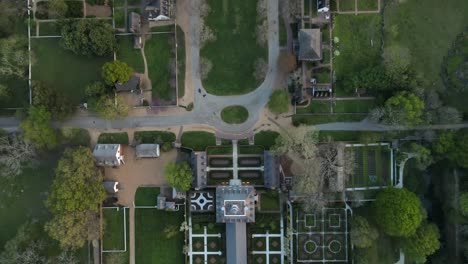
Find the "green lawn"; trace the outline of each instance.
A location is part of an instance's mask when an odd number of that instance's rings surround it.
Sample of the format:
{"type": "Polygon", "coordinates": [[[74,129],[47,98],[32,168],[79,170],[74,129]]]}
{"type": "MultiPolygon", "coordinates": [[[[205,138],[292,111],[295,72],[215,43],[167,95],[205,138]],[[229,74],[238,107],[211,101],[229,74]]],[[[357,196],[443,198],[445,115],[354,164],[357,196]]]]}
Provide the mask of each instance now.
{"type": "Polygon", "coordinates": [[[184,96],[185,92],[185,72],[186,68],[185,61],[186,57],[185,46],[185,35],[184,31],[179,27],[181,26],[177,26],[177,52],[178,74],[178,97],[180,98],[184,96]]]}
{"type": "Polygon", "coordinates": [[[326,101],[312,100],[307,107],[297,107],[296,110],[297,114],[314,113],[330,113],[331,111],[331,101],[326,101]]]}
{"type": "Polygon", "coordinates": [[[114,15],[115,27],[118,28],[125,28],[126,26],[126,20],[127,20],[125,16],[125,10],[123,9],[114,9],[114,15]]]}
{"type": "Polygon", "coordinates": [[[351,115],[337,114],[320,114],[316,115],[294,115],[292,118],[293,124],[296,126],[303,124],[310,125],[326,123],[341,122],[356,122],[361,121],[367,117],[367,114],[355,114],[351,115]]]}
{"type": "Polygon", "coordinates": [[[112,58],[100,57],[89,57],[76,55],[69,51],[63,50],[59,44],[59,39],[31,39],[32,48],[36,62],[32,68],[32,79],[36,81],[42,81],[59,89],[72,100],[73,103],[78,104],[85,96],[84,92],[85,88],[88,84],[101,79],[101,68],[104,63],[112,60],[112,58]]]}
{"type": "Polygon", "coordinates": [[[342,101],[335,101],[334,110],[335,113],[367,113],[377,106],[374,100],[344,100],[342,101]]]}
{"type": "Polygon", "coordinates": [[[233,106],[229,106],[224,108],[221,112],[221,119],[225,122],[231,124],[240,124],[244,122],[248,119],[249,114],[248,110],[244,107],[242,106],[237,105],[233,106]]]}
{"type": "Polygon", "coordinates": [[[124,250],[124,208],[119,208],[119,210],[112,208],[104,208],[103,211],[104,230],[103,233],[103,250],[124,250]]]}
{"type": "Polygon", "coordinates": [[[135,197],[135,206],[156,206],[157,201],[157,197],[160,193],[160,188],[158,187],[139,187],[136,192],[135,197]]]}
{"type": "MultiPolygon", "coordinates": [[[[379,232],[379,237],[371,247],[366,249],[361,249],[355,248],[355,254],[359,254],[363,256],[370,263],[388,264],[392,264],[397,262],[399,258],[399,250],[398,241],[395,240],[387,236],[381,232],[379,232]]],[[[373,226],[377,226],[376,225],[373,220],[374,218],[373,211],[370,204],[353,210],[353,215],[357,215],[365,217],[373,226]]]]}
{"type": "Polygon", "coordinates": [[[208,146],[215,146],[216,142],[215,135],[211,133],[202,131],[190,131],[182,133],[181,142],[183,147],[190,148],[197,151],[201,151],[205,150],[208,146]]]}
{"type": "Polygon", "coordinates": [[[160,143],[169,142],[173,142],[177,139],[174,133],[165,131],[136,131],[134,134],[134,140],[144,144],[160,143]]]}
{"type": "Polygon", "coordinates": [[[171,41],[173,41],[173,34],[159,34],[155,35],[152,35],[150,39],[146,40],[145,47],[145,53],[148,65],[149,77],[152,83],[153,98],[160,98],[164,100],[170,100],[174,98],[175,91],[170,84],[171,78],[170,63],[174,56],[172,52],[173,44],[171,41]]]}
{"type": "Polygon", "coordinates": [[[279,211],[280,207],[279,200],[279,195],[277,191],[270,191],[266,192],[262,192],[260,195],[260,203],[261,211],[279,211]]]}
{"type": "Polygon", "coordinates": [[[376,10],[378,9],[378,1],[380,0],[358,0],[358,9],[359,11],[376,10]]]}
{"type": "Polygon", "coordinates": [[[39,24],[39,35],[42,36],[54,36],[61,35],[60,28],[58,24],[54,22],[42,22],[40,23],[39,24]]]}
{"type": "MultiPolygon", "coordinates": [[[[15,78],[5,78],[0,76],[0,83],[6,85],[11,92],[10,96],[6,97],[0,97],[0,104],[1,108],[6,107],[11,107],[15,108],[20,107],[24,107],[29,105],[29,91],[27,79],[23,79],[23,80],[15,78]]],[[[8,111],[1,109],[0,115],[5,114],[12,115],[15,113],[14,110],[8,111]]]]}
{"type": "Polygon", "coordinates": [[[238,149],[238,154],[264,154],[265,148],[262,146],[239,146],[238,149]]]}
{"type": "Polygon", "coordinates": [[[117,133],[101,133],[98,138],[98,143],[101,144],[123,144],[128,145],[129,143],[129,138],[127,133],[125,132],[119,132],[117,133]]]}
{"type": "Polygon", "coordinates": [[[176,236],[170,239],[166,238],[164,231],[166,227],[173,225],[177,226],[177,231],[184,219],[184,208],[182,207],[179,212],[171,212],[154,209],[136,209],[135,216],[135,255],[136,263],[153,263],[176,264],[184,263],[185,257],[182,251],[184,244],[184,232],[178,232],[176,236]]]}
{"type": "Polygon", "coordinates": [[[136,49],[133,47],[134,41],[134,36],[117,36],[118,46],[117,59],[126,63],[133,68],[135,72],[140,73],[144,73],[144,64],[140,49],[136,49]]]}
{"type": "Polygon", "coordinates": [[[203,86],[209,93],[219,95],[233,95],[246,93],[255,89],[262,82],[256,80],[253,74],[255,71],[254,63],[259,58],[267,59],[267,47],[262,47],[257,44],[255,30],[259,21],[256,9],[258,0],[244,1],[231,1],[207,0],[211,10],[205,19],[206,25],[213,31],[216,36],[216,40],[205,44],[200,51],[200,56],[206,58],[212,62],[213,66],[207,77],[203,82],[203,86]]]}
{"type": "Polygon", "coordinates": [[[354,11],[355,9],[355,0],[339,0],[339,11],[354,11]]]}
{"type": "Polygon", "coordinates": [[[255,133],[254,142],[257,145],[263,146],[264,148],[268,150],[269,149],[274,145],[275,145],[276,138],[279,136],[279,133],[274,131],[270,131],[269,130],[265,131],[262,131],[256,134],[255,133]]]}
{"type": "Polygon", "coordinates": [[[339,43],[335,45],[335,50],[339,50],[340,55],[334,57],[334,69],[336,73],[337,83],[337,88],[335,92],[343,90],[350,91],[355,91],[350,82],[351,78],[366,68],[373,67],[380,65],[381,61],[382,30],[381,29],[382,18],[380,14],[361,14],[359,15],[336,15],[334,19],[334,37],[339,37],[339,43]]]}
{"type": "Polygon", "coordinates": [[[427,80],[427,84],[433,84],[434,88],[439,89],[443,87],[440,75],[442,60],[447,53],[457,35],[467,28],[468,22],[467,9],[468,11],[468,1],[464,0],[447,0],[442,3],[436,0],[410,0],[403,3],[388,5],[385,10],[385,24],[391,26],[385,27],[385,45],[400,45],[410,49],[412,66],[410,68],[416,70],[418,75],[427,80]]]}
{"type": "Polygon", "coordinates": [[[12,180],[8,180],[4,178],[0,178],[0,216],[0,248],[3,248],[5,243],[16,235],[18,228],[26,222],[34,219],[41,222],[49,220],[50,215],[45,207],[44,202],[47,197],[54,174],[54,169],[57,162],[57,156],[43,155],[43,159],[38,161],[38,166],[33,168],[24,168],[23,172],[12,180]]]}

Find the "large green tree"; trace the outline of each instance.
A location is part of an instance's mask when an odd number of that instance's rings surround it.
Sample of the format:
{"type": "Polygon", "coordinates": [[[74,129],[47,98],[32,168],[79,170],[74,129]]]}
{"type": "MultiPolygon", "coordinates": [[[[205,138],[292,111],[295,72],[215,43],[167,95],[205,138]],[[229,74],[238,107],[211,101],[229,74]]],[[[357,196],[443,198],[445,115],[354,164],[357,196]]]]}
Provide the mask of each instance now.
{"type": "Polygon", "coordinates": [[[8,37],[9,36],[14,32],[15,28],[15,24],[19,18],[18,14],[19,14],[18,10],[12,5],[14,4],[9,2],[11,1],[0,1],[0,38],[8,37]]]}
{"type": "Polygon", "coordinates": [[[68,9],[68,6],[65,0],[48,0],[49,4],[48,8],[49,10],[49,14],[54,18],[61,18],[65,17],[66,14],[68,9]]]}
{"type": "Polygon", "coordinates": [[[268,105],[269,110],[273,113],[278,115],[284,113],[288,111],[288,107],[290,102],[289,97],[287,92],[282,89],[274,91],[269,100],[268,105]]]}
{"type": "Polygon", "coordinates": [[[24,134],[24,138],[35,146],[39,149],[45,150],[49,150],[53,149],[57,146],[58,142],[57,134],[55,130],[51,127],[51,114],[42,106],[30,106],[28,113],[28,117],[21,123],[20,127],[24,134]]]}
{"type": "Polygon", "coordinates": [[[416,231],[414,235],[408,237],[403,240],[402,247],[406,257],[418,263],[425,263],[427,256],[434,254],[440,247],[440,235],[438,227],[434,224],[430,223],[422,223],[416,231]]]}
{"type": "Polygon", "coordinates": [[[390,98],[385,102],[385,114],[383,118],[384,123],[391,125],[416,126],[415,125],[420,125],[423,121],[424,102],[416,95],[407,91],[403,91],[398,93],[390,98]]]}
{"type": "Polygon", "coordinates": [[[463,192],[460,196],[459,201],[460,211],[463,216],[468,217],[468,192],[463,192]]]}
{"type": "Polygon", "coordinates": [[[96,106],[96,110],[99,115],[104,119],[109,120],[113,120],[119,118],[126,117],[128,114],[129,108],[122,96],[118,95],[116,96],[101,96],[96,106]]]}
{"type": "Polygon", "coordinates": [[[98,212],[99,206],[107,196],[102,185],[103,177],[101,172],[94,166],[94,158],[89,148],[84,147],[80,147],[76,149],[67,149],[58,163],[56,170],[51,192],[46,201],[46,205],[50,210],[54,216],[52,220],[46,224],[46,230],[52,238],[58,240],[63,248],[69,247],[74,248],[79,248],[83,246],[86,240],[97,239],[99,236],[98,212]]]}
{"type": "Polygon", "coordinates": [[[366,218],[359,216],[355,216],[351,221],[351,230],[350,235],[351,241],[353,245],[359,248],[366,248],[371,247],[379,235],[377,229],[369,224],[366,218]]]}
{"type": "Polygon", "coordinates": [[[42,106],[48,110],[51,114],[52,118],[59,120],[63,120],[64,119],[72,114],[74,110],[74,106],[69,99],[64,93],[49,85],[41,82],[36,82],[33,86],[34,97],[33,100],[33,104],[37,106],[42,106]]]}
{"type": "Polygon", "coordinates": [[[400,189],[390,187],[380,192],[377,197],[376,201],[372,204],[376,223],[387,235],[398,237],[407,237],[413,235],[425,216],[425,212],[418,197],[413,193],[404,188],[400,189]]]}
{"type": "Polygon", "coordinates": [[[436,154],[438,154],[439,158],[446,159],[455,162],[459,166],[464,168],[468,168],[468,134],[465,130],[461,130],[457,132],[448,131],[441,133],[438,138],[433,145],[433,149],[436,154]]]}
{"type": "Polygon", "coordinates": [[[128,81],[131,77],[133,73],[133,69],[127,64],[118,60],[114,61],[105,63],[102,68],[102,76],[107,85],[112,85],[116,83],[124,83],[128,81]]]}
{"type": "Polygon", "coordinates": [[[82,19],[80,20],[69,20],[62,22],[61,32],[62,36],[61,43],[63,47],[77,54],[89,56],[91,55],[104,56],[109,55],[116,50],[117,45],[112,26],[104,21],[95,19],[82,19]]]}
{"type": "Polygon", "coordinates": [[[186,191],[190,188],[193,181],[193,173],[190,167],[186,162],[178,164],[173,162],[169,162],[164,169],[166,181],[167,181],[169,185],[180,191],[186,191]]]}
{"type": "Polygon", "coordinates": [[[29,64],[29,54],[27,48],[27,39],[16,36],[12,36],[5,39],[0,39],[0,75],[10,77],[25,78],[27,69],[29,64]]]}

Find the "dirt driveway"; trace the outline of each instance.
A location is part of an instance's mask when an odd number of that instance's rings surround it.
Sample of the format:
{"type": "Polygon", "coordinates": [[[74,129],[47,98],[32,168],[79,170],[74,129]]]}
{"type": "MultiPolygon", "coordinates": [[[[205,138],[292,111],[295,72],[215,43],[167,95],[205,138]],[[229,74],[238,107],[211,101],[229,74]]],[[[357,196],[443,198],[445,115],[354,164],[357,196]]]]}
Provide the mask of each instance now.
{"type": "Polygon", "coordinates": [[[132,207],[136,190],[140,186],[157,185],[159,186],[167,184],[164,178],[164,166],[170,161],[176,161],[177,151],[174,149],[169,152],[161,152],[161,156],[158,158],[153,158],[137,159],[135,155],[135,148],[128,146],[124,146],[125,164],[117,168],[105,168],[105,180],[114,180],[118,181],[120,185],[120,189],[118,193],[118,203],[124,206],[132,207]]]}

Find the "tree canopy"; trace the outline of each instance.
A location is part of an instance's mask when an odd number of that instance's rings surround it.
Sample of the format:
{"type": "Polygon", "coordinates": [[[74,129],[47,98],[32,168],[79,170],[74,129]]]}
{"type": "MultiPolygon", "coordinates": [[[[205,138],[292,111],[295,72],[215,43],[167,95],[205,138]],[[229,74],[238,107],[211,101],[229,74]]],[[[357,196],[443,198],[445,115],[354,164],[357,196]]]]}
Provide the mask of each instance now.
{"type": "Polygon", "coordinates": [[[0,75],[8,77],[12,77],[25,78],[27,69],[29,64],[29,54],[27,48],[27,40],[24,38],[16,36],[12,36],[4,39],[0,39],[0,75]]]}
{"type": "Polygon", "coordinates": [[[468,134],[465,130],[461,130],[457,132],[448,131],[441,133],[433,145],[434,152],[438,154],[440,158],[445,158],[454,162],[459,166],[464,168],[468,168],[468,134]]]}
{"type": "Polygon", "coordinates": [[[403,237],[407,237],[413,235],[425,216],[424,210],[418,197],[413,193],[404,188],[400,189],[391,187],[384,190],[379,193],[376,200],[373,204],[373,208],[376,222],[383,231],[390,236],[403,237]]]}
{"type": "Polygon", "coordinates": [[[99,226],[97,223],[97,215],[99,206],[107,196],[102,185],[103,177],[101,172],[94,166],[94,158],[89,148],[85,147],[80,147],[76,149],[67,149],[59,161],[55,172],[55,176],[49,197],[47,198],[46,205],[55,217],[46,225],[46,229],[51,237],[59,241],[62,247],[80,248],[87,239],[91,239],[98,236],[99,232],[99,226]]]}
{"type": "Polygon", "coordinates": [[[83,19],[79,20],[69,20],[62,22],[61,32],[62,36],[61,40],[61,44],[64,48],[77,54],[89,56],[91,55],[104,56],[109,55],[115,51],[117,45],[112,26],[104,21],[93,19],[83,19]]]}
{"type": "Polygon", "coordinates": [[[271,112],[275,114],[280,114],[284,113],[288,111],[289,101],[289,97],[287,92],[281,89],[282,90],[278,90],[274,91],[270,98],[268,103],[268,107],[271,112]]]}
{"type": "Polygon", "coordinates": [[[378,232],[376,228],[370,225],[366,218],[359,216],[354,216],[350,224],[351,226],[350,238],[353,245],[359,248],[367,248],[372,246],[374,242],[379,236],[378,232]]]}
{"type": "Polygon", "coordinates": [[[35,157],[35,152],[33,146],[28,142],[24,139],[22,135],[17,135],[13,134],[11,135],[6,135],[0,136],[0,175],[7,177],[13,177],[19,175],[22,171],[24,163],[28,162],[35,157]]]}
{"type": "Polygon", "coordinates": [[[39,149],[48,150],[54,149],[58,145],[58,140],[56,131],[52,128],[50,123],[51,119],[51,114],[42,106],[30,106],[28,113],[28,117],[21,123],[20,127],[24,134],[24,138],[35,146],[39,149]]]}
{"type": "Polygon", "coordinates": [[[112,96],[108,96],[104,95],[98,101],[96,108],[97,113],[104,119],[109,120],[114,120],[118,118],[126,117],[128,114],[129,108],[122,96],[118,95],[116,97],[112,96]]]}
{"type": "Polygon", "coordinates": [[[131,77],[133,73],[133,69],[127,64],[118,60],[111,62],[107,62],[103,65],[102,70],[102,76],[107,85],[112,85],[116,83],[124,83],[128,81],[131,77]]]}
{"type": "Polygon", "coordinates": [[[193,173],[188,163],[184,162],[184,163],[177,164],[173,162],[169,162],[164,169],[166,181],[167,181],[169,185],[180,191],[185,191],[189,190],[193,181],[193,173]]]}
{"type": "Polygon", "coordinates": [[[421,124],[423,121],[424,102],[420,98],[414,94],[406,91],[403,91],[398,93],[390,98],[385,102],[385,114],[383,118],[384,123],[394,125],[413,126],[421,124]]]}
{"type": "Polygon", "coordinates": [[[421,170],[423,170],[427,168],[431,163],[432,165],[433,159],[431,154],[431,150],[427,148],[420,144],[414,143],[414,142],[410,144],[408,151],[414,154],[416,154],[417,167],[421,170]]]}
{"type": "Polygon", "coordinates": [[[33,86],[34,96],[33,100],[33,104],[37,106],[42,106],[46,109],[51,113],[51,117],[58,120],[62,120],[69,116],[73,113],[74,109],[74,105],[70,101],[68,97],[62,92],[45,83],[37,82],[33,86]]]}
{"type": "Polygon", "coordinates": [[[417,263],[426,263],[426,257],[433,254],[440,248],[440,244],[439,239],[440,239],[440,235],[438,227],[434,224],[430,223],[422,223],[417,229],[414,235],[409,236],[403,240],[402,247],[405,254],[409,259],[413,260],[417,263]]]}
{"type": "Polygon", "coordinates": [[[468,192],[463,192],[460,196],[459,201],[460,211],[463,216],[468,217],[468,192]]]}

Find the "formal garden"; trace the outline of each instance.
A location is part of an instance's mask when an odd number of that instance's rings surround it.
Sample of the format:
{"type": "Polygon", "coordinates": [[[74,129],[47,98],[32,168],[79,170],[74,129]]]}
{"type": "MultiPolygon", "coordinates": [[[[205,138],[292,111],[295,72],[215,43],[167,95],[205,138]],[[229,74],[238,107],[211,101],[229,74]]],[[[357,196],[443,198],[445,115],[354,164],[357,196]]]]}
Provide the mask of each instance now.
{"type": "Polygon", "coordinates": [[[298,262],[317,263],[348,263],[350,251],[348,243],[348,212],[342,208],[324,208],[319,212],[304,212],[297,206],[293,211],[293,219],[291,219],[294,227],[293,243],[293,247],[294,260],[298,262]]]}
{"type": "Polygon", "coordinates": [[[379,188],[388,186],[392,186],[393,175],[392,174],[394,170],[393,168],[394,164],[393,151],[389,148],[388,144],[383,144],[376,146],[366,145],[362,145],[346,147],[346,151],[350,151],[353,153],[355,166],[353,174],[347,179],[346,187],[350,189],[357,189],[364,190],[368,188],[379,188]]]}
{"type": "MultiPolygon", "coordinates": [[[[203,14],[204,28],[204,32],[202,32],[202,46],[200,50],[203,86],[209,93],[217,95],[236,95],[246,93],[256,89],[258,85],[262,82],[265,75],[264,69],[267,68],[267,42],[264,35],[260,36],[253,33],[257,27],[266,23],[266,14],[258,14],[257,9],[257,4],[259,0],[243,2],[235,1],[222,1],[208,0],[209,10],[208,14],[203,14]],[[254,74],[257,70],[258,74],[254,74]],[[260,42],[258,38],[262,39],[260,42]]],[[[266,33],[265,28],[262,32],[266,33]]]]}

